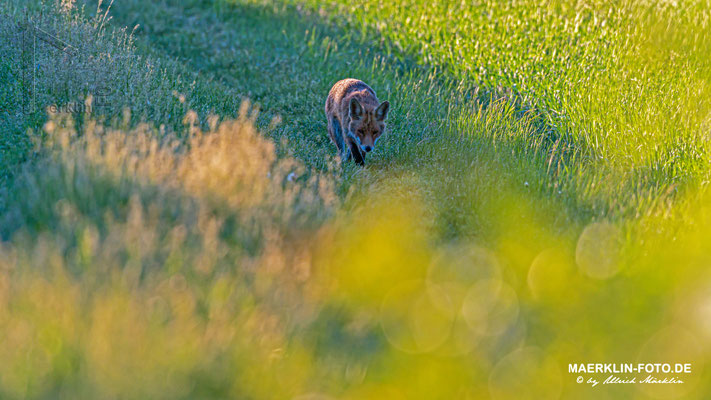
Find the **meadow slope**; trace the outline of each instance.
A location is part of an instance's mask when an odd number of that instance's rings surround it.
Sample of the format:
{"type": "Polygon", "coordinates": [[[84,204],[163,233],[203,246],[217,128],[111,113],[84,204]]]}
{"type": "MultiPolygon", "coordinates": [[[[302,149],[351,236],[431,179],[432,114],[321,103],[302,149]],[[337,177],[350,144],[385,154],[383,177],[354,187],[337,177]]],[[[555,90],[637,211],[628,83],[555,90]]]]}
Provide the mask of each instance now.
{"type": "Polygon", "coordinates": [[[0,391],[1,398],[424,398],[572,398],[707,398],[710,392],[711,331],[708,326],[711,280],[708,272],[711,223],[708,194],[711,111],[711,13],[708,1],[658,2],[547,1],[477,2],[419,1],[203,0],[74,4],[12,0],[0,6],[1,59],[0,224],[0,391]],[[392,104],[388,133],[364,168],[339,164],[327,135],[322,104],[331,85],[345,76],[363,79],[392,104]],[[691,362],[684,385],[581,386],[568,371],[569,362],[691,362]],[[26,17],[76,49],[69,53],[43,41],[24,42],[20,21],[26,17]]]}

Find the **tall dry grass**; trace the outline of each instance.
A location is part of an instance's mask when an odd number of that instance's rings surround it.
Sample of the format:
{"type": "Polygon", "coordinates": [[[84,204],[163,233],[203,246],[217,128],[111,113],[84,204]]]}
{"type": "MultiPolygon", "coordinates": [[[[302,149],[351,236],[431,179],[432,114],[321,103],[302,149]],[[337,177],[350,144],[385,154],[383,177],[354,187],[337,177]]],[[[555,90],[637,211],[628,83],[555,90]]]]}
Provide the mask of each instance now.
{"type": "Polygon", "coordinates": [[[0,392],[6,398],[66,397],[191,398],[206,390],[237,397],[279,392],[280,379],[299,384],[303,355],[284,354],[289,329],[314,317],[300,294],[311,273],[308,239],[337,203],[331,176],[308,172],[293,158],[276,159],[274,144],[257,133],[246,103],[237,121],[221,121],[211,117],[209,131],[199,130],[193,111],[185,117],[187,141],[143,123],[132,129],[105,127],[88,116],[80,133],[69,115],[52,115],[44,127],[46,136],[37,161],[24,165],[12,188],[3,194],[7,210],[3,215],[3,233],[12,240],[3,244],[0,260],[2,275],[0,330],[3,334],[0,392]],[[251,379],[262,367],[264,374],[277,365],[287,370],[271,384],[251,379]],[[256,370],[238,372],[248,365],[256,370]]]}

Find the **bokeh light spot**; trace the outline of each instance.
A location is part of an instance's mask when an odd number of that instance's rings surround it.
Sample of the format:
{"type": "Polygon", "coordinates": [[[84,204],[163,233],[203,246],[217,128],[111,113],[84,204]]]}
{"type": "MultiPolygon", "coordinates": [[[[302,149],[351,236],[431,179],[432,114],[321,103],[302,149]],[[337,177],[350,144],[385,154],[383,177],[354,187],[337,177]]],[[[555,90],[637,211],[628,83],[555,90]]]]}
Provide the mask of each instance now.
{"type": "MultiPolygon", "coordinates": [[[[443,296],[438,299],[439,304],[435,304],[430,295],[432,289],[427,290],[423,280],[404,282],[390,290],[385,297],[381,307],[380,318],[381,326],[389,342],[396,348],[404,352],[413,353],[432,351],[444,342],[449,335],[452,327],[453,314],[447,311],[441,307],[443,296]]],[[[435,293],[442,293],[435,289],[435,293]]]]}
{"type": "Polygon", "coordinates": [[[587,276],[598,279],[606,279],[611,277],[618,272],[621,234],[620,230],[609,222],[596,222],[588,225],[583,231],[578,240],[576,250],[576,261],[579,267],[587,276]]]}
{"type": "Polygon", "coordinates": [[[538,254],[531,264],[527,277],[527,283],[532,294],[536,300],[558,300],[564,297],[569,297],[569,293],[570,283],[575,273],[572,257],[568,258],[560,251],[556,249],[547,249],[538,254]]]}
{"type": "Polygon", "coordinates": [[[493,369],[489,377],[489,388],[492,400],[506,400],[510,399],[521,400],[531,399],[536,400],[559,399],[562,389],[562,379],[559,367],[555,362],[548,358],[542,350],[534,347],[526,347],[514,351],[500,360],[493,369]]]}
{"type": "Polygon", "coordinates": [[[683,384],[641,384],[637,388],[647,396],[657,399],[675,399],[684,398],[696,388],[700,381],[704,368],[702,347],[696,336],[681,326],[672,325],[662,329],[655,334],[643,345],[637,358],[638,363],[665,363],[673,365],[677,363],[682,364],[691,363],[691,374],[673,372],[666,374],[661,372],[649,374],[642,373],[643,379],[650,375],[656,379],[675,378],[683,381],[683,384]]]}
{"type": "Polygon", "coordinates": [[[470,288],[464,300],[461,311],[464,318],[471,330],[481,336],[489,336],[501,334],[516,321],[519,311],[518,299],[514,290],[502,281],[489,279],[478,282],[470,288]]]}

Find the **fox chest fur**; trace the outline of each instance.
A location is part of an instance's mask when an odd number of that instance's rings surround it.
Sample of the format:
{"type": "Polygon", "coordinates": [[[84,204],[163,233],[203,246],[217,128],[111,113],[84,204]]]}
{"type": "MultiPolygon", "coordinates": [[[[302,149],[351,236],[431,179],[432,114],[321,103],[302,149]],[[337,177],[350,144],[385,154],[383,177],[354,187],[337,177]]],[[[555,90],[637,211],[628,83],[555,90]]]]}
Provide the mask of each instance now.
{"type": "Polygon", "coordinates": [[[380,103],[373,89],[362,81],[355,79],[345,79],[336,83],[331,89],[326,100],[325,111],[327,119],[329,136],[338,149],[342,161],[347,161],[352,157],[357,164],[364,165],[366,154],[373,150],[378,140],[385,130],[385,122],[389,109],[389,103],[385,101],[380,103]]]}

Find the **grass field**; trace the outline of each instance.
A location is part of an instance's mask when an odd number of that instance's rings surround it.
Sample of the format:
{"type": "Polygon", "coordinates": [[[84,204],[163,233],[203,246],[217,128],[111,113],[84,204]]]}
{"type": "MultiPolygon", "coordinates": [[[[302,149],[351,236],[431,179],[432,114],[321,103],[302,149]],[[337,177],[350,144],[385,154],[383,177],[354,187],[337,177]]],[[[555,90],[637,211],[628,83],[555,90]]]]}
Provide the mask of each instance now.
{"type": "Polygon", "coordinates": [[[711,173],[711,4],[707,1],[433,1],[191,0],[96,2],[9,0],[0,8],[0,105],[0,398],[477,399],[707,398],[711,393],[711,246],[711,200],[707,189],[711,173]],[[331,84],[348,76],[364,80],[392,104],[387,133],[365,167],[339,163],[327,135],[323,104],[331,84]],[[578,384],[578,376],[604,381],[609,374],[570,374],[568,364],[593,363],[691,363],[691,374],[650,374],[685,381],[677,384],[578,384]]]}

